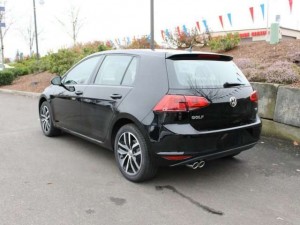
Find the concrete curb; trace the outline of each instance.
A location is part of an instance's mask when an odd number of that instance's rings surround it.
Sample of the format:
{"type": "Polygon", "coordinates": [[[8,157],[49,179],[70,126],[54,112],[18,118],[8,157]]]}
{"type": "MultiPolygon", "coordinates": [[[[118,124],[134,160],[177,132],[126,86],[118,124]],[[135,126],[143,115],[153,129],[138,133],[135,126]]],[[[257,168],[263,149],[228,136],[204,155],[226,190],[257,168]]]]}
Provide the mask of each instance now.
{"type": "Polygon", "coordinates": [[[19,95],[29,97],[36,98],[38,99],[40,97],[41,93],[28,92],[22,91],[13,90],[5,89],[0,89],[0,93],[4,93],[9,94],[19,95]]]}
{"type": "Polygon", "coordinates": [[[280,123],[275,122],[271,120],[262,119],[262,125],[263,123],[262,130],[262,135],[264,136],[273,137],[277,138],[291,141],[295,141],[300,142],[300,128],[295,127],[287,125],[280,123]]]}

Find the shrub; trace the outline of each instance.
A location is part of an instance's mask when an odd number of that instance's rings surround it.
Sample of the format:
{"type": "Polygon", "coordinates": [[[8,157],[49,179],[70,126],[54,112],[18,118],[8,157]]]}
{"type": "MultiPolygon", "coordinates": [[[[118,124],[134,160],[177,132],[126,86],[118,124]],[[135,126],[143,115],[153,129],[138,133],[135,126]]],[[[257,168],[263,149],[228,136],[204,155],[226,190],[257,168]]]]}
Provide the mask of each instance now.
{"type": "Polygon", "coordinates": [[[12,69],[8,69],[14,76],[15,77],[21,76],[29,74],[29,69],[27,67],[23,66],[24,67],[17,67],[12,69]]]}
{"type": "Polygon", "coordinates": [[[49,55],[48,54],[49,62],[50,72],[62,75],[68,70],[72,67],[72,65],[76,63],[78,61],[84,56],[81,55],[76,53],[76,52],[69,49],[59,49],[57,53],[53,53],[49,55]]]}
{"type": "Polygon", "coordinates": [[[243,69],[243,71],[245,75],[249,80],[249,81],[260,82],[277,83],[282,84],[291,84],[300,81],[300,72],[298,68],[293,63],[285,61],[280,61],[272,64],[266,63],[268,64],[262,64],[257,68],[249,68],[243,69]]]}
{"type": "Polygon", "coordinates": [[[213,50],[219,52],[225,52],[231,50],[239,45],[240,41],[240,38],[238,33],[233,33],[235,34],[229,33],[224,36],[222,36],[216,37],[211,39],[208,43],[212,51],[213,50]]]}
{"type": "Polygon", "coordinates": [[[13,81],[15,77],[13,73],[11,72],[13,71],[7,70],[2,70],[4,71],[0,71],[0,86],[5,85],[10,85],[13,81]]]}
{"type": "Polygon", "coordinates": [[[255,64],[251,59],[247,58],[237,58],[239,59],[234,59],[234,61],[236,64],[240,69],[255,68],[256,66],[255,64]]]}
{"type": "Polygon", "coordinates": [[[294,64],[286,61],[278,61],[280,62],[276,62],[267,68],[266,69],[262,74],[266,79],[267,82],[274,83],[287,84],[291,84],[300,80],[299,78],[300,76],[299,72],[294,68],[294,64]]]}
{"type": "Polygon", "coordinates": [[[210,38],[211,40],[211,35],[210,31],[209,31],[202,33],[198,32],[196,28],[192,29],[191,29],[189,33],[179,32],[176,28],[175,31],[165,38],[165,41],[169,47],[173,48],[174,47],[181,49],[189,48],[195,46],[203,47],[208,45],[210,38]]]}

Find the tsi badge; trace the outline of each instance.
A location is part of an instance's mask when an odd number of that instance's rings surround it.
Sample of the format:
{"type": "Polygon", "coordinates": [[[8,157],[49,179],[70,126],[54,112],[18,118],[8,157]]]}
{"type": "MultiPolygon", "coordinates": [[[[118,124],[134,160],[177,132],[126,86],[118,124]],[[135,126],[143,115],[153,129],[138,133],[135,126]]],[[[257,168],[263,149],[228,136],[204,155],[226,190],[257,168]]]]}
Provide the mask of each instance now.
{"type": "Polygon", "coordinates": [[[235,97],[231,97],[229,100],[231,108],[232,107],[236,107],[237,103],[237,99],[235,97]]]}
{"type": "Polygon", "coordinates": [[[194,120],[200,120],[204,118],[204,115],[195,115],[197,116],[192,116],[191,119],[194,120]]]}

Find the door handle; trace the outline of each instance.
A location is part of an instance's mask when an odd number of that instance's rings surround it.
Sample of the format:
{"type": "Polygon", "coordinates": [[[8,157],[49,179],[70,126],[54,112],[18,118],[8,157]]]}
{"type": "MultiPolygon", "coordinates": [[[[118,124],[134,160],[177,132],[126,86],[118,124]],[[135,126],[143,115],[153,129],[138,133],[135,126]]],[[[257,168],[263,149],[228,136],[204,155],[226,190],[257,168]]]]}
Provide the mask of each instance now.
{"type": "Polygon", "coordinates": [[[84,93],[82,91],[78,90],[74,93],[77,95],[82,95],[84,93]]]}
{"type": "Polygon", "coordinates": [[[118,94],[113,94],[109,96],[113,99],[121,99],[122,97],[122,95],[118,94]]]}

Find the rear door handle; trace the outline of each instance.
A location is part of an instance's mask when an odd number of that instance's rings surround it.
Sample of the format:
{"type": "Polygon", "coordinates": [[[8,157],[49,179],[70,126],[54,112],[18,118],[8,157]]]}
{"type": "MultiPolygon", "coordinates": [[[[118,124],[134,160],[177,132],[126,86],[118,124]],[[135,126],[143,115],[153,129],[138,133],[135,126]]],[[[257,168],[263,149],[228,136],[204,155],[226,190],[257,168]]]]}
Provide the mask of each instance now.
{"type": "Polygon", "coordinates": [[[109,96],[113,99],[121,99],[122,97],[122,95],[118,94],[113,94],[109,96]]]}
{"type": "Polygon", "coordinates": [[[74,93],[77,95],[82,95],[83,93],[83,91],[78,90],[74,93]]]}

